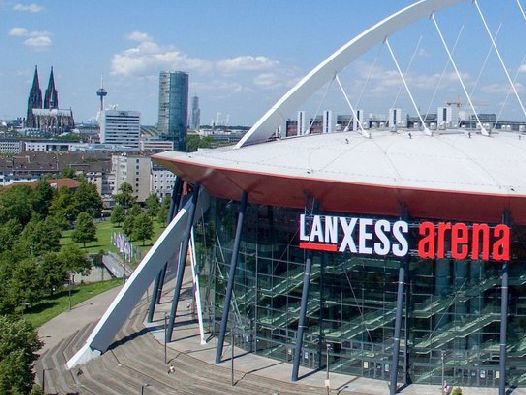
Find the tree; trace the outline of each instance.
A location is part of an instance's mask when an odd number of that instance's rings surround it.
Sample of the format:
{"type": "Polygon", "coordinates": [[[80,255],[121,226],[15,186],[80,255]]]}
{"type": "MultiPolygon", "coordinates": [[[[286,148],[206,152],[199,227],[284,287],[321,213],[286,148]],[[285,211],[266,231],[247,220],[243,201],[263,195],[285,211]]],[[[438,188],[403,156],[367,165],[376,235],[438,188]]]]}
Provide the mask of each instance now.
{"type": "Polygon", "coordinates": [[[23,228],[18,221],[14,219],[10,219],[9,221],[0,226],[0,252],[7,251],[11,249],[17,240],[21,233],[23,228]]]}
{"type": "Polygon", "coordinates": [[[69,167],[68,168],[64,168],[60,171],[59,178],[67,178],[74,179],[76,178],[76,174],[75,170],[69,167]]]}
{"type": "Polygon", "coordinates": [[[40,284],[44,291],[45,291],[53,296],[54,291],[62,287],[67,273],[64,263],[60,258],[59,254],[55,252],[45,253],[40,259],[37,270],[40,281],[40,284]]]}
{"type": "Polygon", "coordinates": [[[7,291],[12,305],[18,306],[22,303],[34,304],[39,300],[42,295],[43,287],[38,269],[38,267],[34,258],[27,258],[19,261],[13,269],[12,275],[8,284],[7,291]]]}
{"type": "Polygon", "coordinates": [[[38,256],[46,252],[55,251],[60,250],[60,240],[62,235],[57,223],[50,218],[49,218],[44,221],[40,220],[31,220],[25,227],[17,241],[18,247],[24,249],[33,256],[38,256]]]}
{"type": "Polygon", "coordinates": [[[79,243],[83,243],[85,248],[87,242],[97,241],[96,232],[96,228],[93,222],[91,215],[86,212],[82,212],[78,214],[76,226],[73,232],[72,237],[73,241],[79,243]]]}
{"type": "Polygon", "coordinates": [[[165,197],[162,201],[158,210],[157,215],[157,221],[163,225],[166,223],[171,202],[171,198],[167,197],[165,197]]]}
{"type": "Polygon", "coordinates": [[[211,136],[201,137],[198,135],[192,135],[188,134],[186,137],[186,151],[189,152],[196,151],[200,148],[210,148],[212,147],[213,139],[211,136]]]}
{"type": "Polygon", "coordinates": [[[4,191],[0,194],[0,217],[3,223],[13,218],[23,225],[27,224],[31,218],[31,209],[32,211],[31,196],[32,192],[30,187],[26,185],[16,185],[4,191]]]}
{"type": "Polygon", "coordinates": [[[146,209],[148,213],[152,218],[156,216],[160,206],[159,202],[156,195],[154,194],[150,194],[146,200],[145,203],[146,209]]]}
{"type": "Polygon", "coordinates": [[[36,332],[28,322],[22,319],[16,319],[6,316],[0,316],[0,393],[7,394],[28,394],[31,390],[34,378],[33,367],[34,362],[38,359],[37,351],[42,347],[43,343],[39,340],[36,332]]]}
{"type": "Polygon", "coordinates": [[[124,221],[125,217],[125,211],[123,207],[119,204],[114,207],[114,208],[111,215],[111,222],[120,226],[120,224],[124,221]]]}
{"type": "Polygon", "coordinates": [[[144,246],[146,240],[151,240],[154,234],[153,222],[150,216],[146,213],[142,213],[135,218],[133,232],[132,232],[134,240],[142,241],[144,246]]]}
{"type": "Polygon", "coordinates": [[[77,245],[70,244],[63,247],[59,254],[59,259],[65,270],[70,273],[80,273],[84,275],[88,275],[91,270],[92,265],[90,260],[85,252],[80,249],[77,245]]]}
{"type": "Polygon", "coordinates": [[[32,208],[35,212],[39,214],[44,218],[46,217],[48,213],[49,207],[53,198],[53,189],[48,182],[47,178],[41,178],[37,183],[35,188],[32,193],[32,208]]]}
{"type": "Polygon", "coordinates": [[[68,188],[63,186],[58,189],[55,194],[51,202],[49,209],[49,213],[54,216],[59,216],[68,221],[73,221],[78,213],[76,205],[76,201],[73,192],[68,188]]]}
{"type": "Polygon", "coordinates": [[[74,194],[75,205],[77,212],[87,212],[92,218],[100,216],[100,212],[102,208],[102,201],[100,197],[97,192],[95,185],[88,182],[83,179],[74,194]]]}
{"type": "Polygon", "coordinates": [[[125,217],[123,224],[123,231],[125,235],[129,238],[131,238],[134,229],[135,223],[135,218],[133,215],[127,214],[125,217]]]}
{"type": "Polygon", "coordinates": [[[133,194],[133,188],[130,183],[124,182],[123,182],[120,187],[119,189],[120,193],[116,194],[115,197],[116,202],[124,207],[126,210],[134,204],[136,200],[136,198],[133,194]]]}

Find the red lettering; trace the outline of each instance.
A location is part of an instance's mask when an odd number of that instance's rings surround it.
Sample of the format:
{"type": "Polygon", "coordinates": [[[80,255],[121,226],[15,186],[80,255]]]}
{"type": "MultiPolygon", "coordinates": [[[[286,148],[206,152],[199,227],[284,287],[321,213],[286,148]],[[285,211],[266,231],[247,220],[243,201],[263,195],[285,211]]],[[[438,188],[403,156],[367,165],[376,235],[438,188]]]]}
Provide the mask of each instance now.
{"type": "Polygon", "coordinates": [[[482,260],[488,261],[490,257],[490,227],[486,224],[473,224],[472,229],[472,246],[471,259],[478,260],[480,256],[480,252],[482,249],[482,260]],[[480,237],[482,233],[482,238],[480,237]]]}
{"type": "Polygon", "coordinates": [[[504,224],[500,224],[495,227],[494,232],[494,237],[498,239],[494,242],[493,247],[493,258],[497,261],[509,261],[510,257],[510,228],[504,224]]]}
{"type": "Polygon", "coordinates": [[[435,228],[433,223],[429,222],[422,222],[419,226],[419,235],[424,237],[419,241],[418,246],[418,253],[420,257],[424,259],[429,258],[433,259],[435,252],[435,228]]]}
{"type": "Polygon", "coordinates": [[[447,230],[451,230],[451,224],[450,222],[446,223],[440,222],[438,225],[438,230],[437,235],[438,233],[437,245],[436,258],[441,259],[445,258],[445,234],[447,230]]]}
{"type": "Polygon", "coordinates": [[[461,260],[466,258],[468,254],[468,245],[467,247],[468,239],[468,230],[467,226],[463,223],[458,223],[453,225],[451,235],[451,254],[452,258],[461,260]],[[458,250],[460,246],[460,251],[458,250]]]}

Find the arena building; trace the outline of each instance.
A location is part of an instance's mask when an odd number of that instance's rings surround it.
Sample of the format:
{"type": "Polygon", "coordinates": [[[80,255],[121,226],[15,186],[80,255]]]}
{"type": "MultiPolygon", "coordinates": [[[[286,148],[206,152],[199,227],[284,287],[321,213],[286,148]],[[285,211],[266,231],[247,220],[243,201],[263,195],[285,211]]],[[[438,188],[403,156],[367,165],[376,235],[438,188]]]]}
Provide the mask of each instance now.
{"type": "MultiPolygon", "coordinates": [[[[226,333],[234,332],[237,345],[256,354],[291,363],[291,381],[299,380],[299,365],[315,369],[329,367],[331,371],[388,381],[391,395],[409,383],[440,384],[443,379],[458,386],[497,387],[502,395],[507,387],[526,383],[526,269],[521,265],[526,255],[526,142],[521,132],[491,131],[478,118],[473,128],[428,129],[419,113],[420,127],[369,130],[364,128],[351,105],[355,125],[351,131],[280,138],[279,125],[311,94],[332,79],[341,86],[337,73],[373,45],[384,41],[395,59],[387,37],[407,25],[463,0],[419,0],[359,35],[320,64],[286,94],[251,128],[235,147],[186,153],[168,152],[154,154],[154,160],[178,176],[173,195],[172,222],[95,329],[84,350],[68,362],[68,367],[104,351],[133,303],[155,279],[155,289],[162,287],[166,259],[173,254],[185,257],[191,239],[202,309],[201,325],[217,337],[216,363],[221,361],[226,333]],[[189,187],[191,195],[182,199],[183,182],[189,187]]],[[[167,337],[170,341],[185,265],[179,264],[167,337]]],[[[407,94],[412,95],[398,66],[407,94]]],[[[153,296],[149,314],[156,308],[153,296]]]]}

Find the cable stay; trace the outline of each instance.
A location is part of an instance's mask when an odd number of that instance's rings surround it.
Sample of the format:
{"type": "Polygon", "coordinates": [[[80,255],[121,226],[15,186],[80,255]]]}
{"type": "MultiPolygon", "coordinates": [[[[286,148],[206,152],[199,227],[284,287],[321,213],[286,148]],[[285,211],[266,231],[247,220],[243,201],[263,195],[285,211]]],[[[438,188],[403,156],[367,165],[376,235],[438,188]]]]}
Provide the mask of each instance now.
{"type": "Polygon", "coordinates": [[[490,136],[490,134],[484,127],[480,121],[479,117],[474,107],[473,103],[469,94],[468,93],[464,82],[447,44],[439,27],[434,14],[432,14],[431,19],[438,34],[445,50],[456,73],[465,95],[472,110],[476,119],[477,125],[480,125],[482,135],[486,136],[490,136]]]}
{"type": "MultiPolygon", "coordinates": [[[[406,67],[405,72],[406,76],[408,74],[413,62],[420,47],[423,37],[423,35],[420,35],[420,36],[414,51],[406,67]]],[[[401,95],[403,89],[402,85],[399,89],[398,93],[393,103],[392,108],[395,108],[401,95]]]]}
{"type": "Polygon", "coordinates": [[[357,120],[360,131],[360,132],[363,136],[367,138],[371,138],[371,133],[363,128],[362,122],[357,118],[357,115],[354,108],[351,103],[342,85],[338,75],[336,73],[335,77],[335,81],[336,80],[343,95],[352,113],[353,117],[353,118],[357,120]]]}
{"type": "MultiPolygon", "coordinates": [[[[486,56],[478,75],[473,87],[472,88],[469,95],[473,96],[476,89],[477,88],[483,73],[484,72],[492,52],[493,52],[493,45],[491,45],[486,56]]],[[[496,29],[495,38],[497,38],[499,34],[502,27],[502,23],[500,23],[497,30],[496,29]]]]}
{"type": "Polygon", "coordinates": [[[516,0],[516,2],[525,21],[526,23],[526,14],[521,4],[520,0],[516,0]]]}
{"type": "MultiPolygon", "coordinates": [[[[428,107],[425,117],[427,119],[429,114],[431,110],[431,108],[434,102],[440,86],[442,82],[444,76],[450,63],[450,59],[448,58],[440,76],[438,82],[435,87],[433,94],[428,107]]],[[[458,34],[457,35],[456,39],[451,51],[453,55],[454,54],[456,50],[459,43],[461,37],[465,28],[465,24],[463,24],[460,29],[458,34]]]]}
{"type": "Polygon", "coordinates": [[[401,77],[404,86],[409,96],[415,110],[419,118],[425,134],[431,136],[433,135],[432,131],[428,129],[423,120],[417,105],[409,88],[406,82],[404,75],[401,70],[400,66],[396,57],[392,49],[387,36],[385,39],[385,43],[389,51],[399,73],[401,77]]]}
{"type": "Polygon", "coordinates": [[[473,0],[473,3],[477,9],[479,14],[487,33],[490,38],[494,48],[496,54],[502,67],[504,72],[521,108],[526,119],[526,110],[522,101],[517,91],[509,73],[505,64],[502,58],[494,37],[493,36],[489,28],[483,13],[479,5],[477,0],[473,0]]]}
{"type": "MultiPolygon", "coordinates": [[[[505,99],[502,104],[498,113],[496,120],[497,123],[500,119],[505,106],[506,106],[512,91],[511,89],[508,89],[507,92],[505,99]]],[[[515,84],[518,78],[521,73],[521,65],[523,65],[526,61],[526,55],[524,55],[516,72],[513,81],[514,85],[515,84]]]]}

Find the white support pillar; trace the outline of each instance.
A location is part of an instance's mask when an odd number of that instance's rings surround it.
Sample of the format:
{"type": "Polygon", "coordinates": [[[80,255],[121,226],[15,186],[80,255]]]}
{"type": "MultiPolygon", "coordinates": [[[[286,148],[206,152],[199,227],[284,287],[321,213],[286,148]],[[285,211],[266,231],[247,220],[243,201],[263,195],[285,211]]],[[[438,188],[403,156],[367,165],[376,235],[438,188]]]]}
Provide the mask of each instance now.
{"type": "Polygon", "coordinates": [[[481,129],[481,133],[485,136],[490,136],[490,134],[484,127],[481,122],[475,109],[470,96],[467,91],[465,84],[462,78],[455,61],[454,60],[441,31],[436,21],[434,14],[431,14],[431,19],[438,34],[445,50],[454,69],[461,84],[465,95],[472,110],[476,119],[477,125],[480,125],[481,129]]]}
{"type": "Polygon", "coordinates": [[[194,294],[196,305],[201,343],[202,345],[206,344],[206,341],[204,333],[204,329],[202,313],[202,308],[199,287],[199,279],[198,274],[196,270],[197,261],[196,260],[194,235],[193,226],[191,230],[190,246],[190,250],[191,268],[193,284],[194,294]]]}
{"type": "Polygon", "coordinates": [[[388,39],[386,36],[385,43],[389,51],[399,73],[401,77],[405,89],[409,96],[413,106],[419,118],[425,134],[431,136],[433,135],[433,132],[427,128],[418,108],[411,92],[407,84],[403,73],[401,69],[397,59],[392,49],[388,39]]]}
{"type": "MultiPolygon", "coordinates": [[[[76,365],[85,363],[99,356],[108,349],[113,342],[116,335],[120,330],[139,300],[148,288],[165,263],[176,253],[184,235],[188,219],[188,206],[189,202],[185,208],[181,209],[175,217],[162,233],[145,257],[131,275],[122,289],[103,315],[82,347],[66,364],[68,370],[76,365]]],[[[198,213],[194,219],[194,223],[209,207],[209,195],[203,190],[199,196],[196,209],[198,213]]]]}

